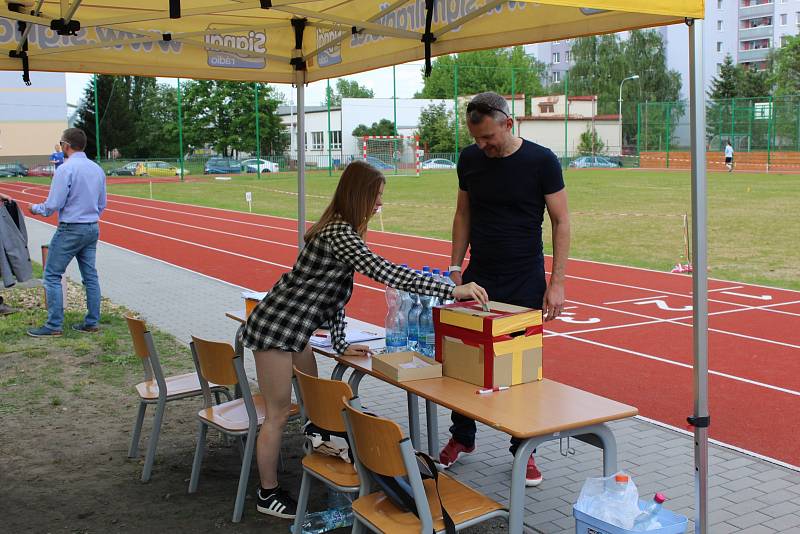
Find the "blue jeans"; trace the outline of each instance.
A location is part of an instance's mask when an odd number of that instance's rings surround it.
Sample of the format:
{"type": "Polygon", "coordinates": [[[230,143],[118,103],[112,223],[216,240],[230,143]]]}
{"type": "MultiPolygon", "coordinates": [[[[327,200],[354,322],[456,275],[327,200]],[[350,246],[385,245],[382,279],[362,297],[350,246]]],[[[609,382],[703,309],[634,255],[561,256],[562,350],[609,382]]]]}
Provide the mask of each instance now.
{"type": "Polygon", "coordinates": [[[84,323],[87,326],[97,326],[99,322],[101,294],[97,272],[95,267],[96,249],[99,233],[98,223],[60,223],[50,242],[47,260],[44,271],[44,282],[47,300],[48,318],[45,326],[52,330],[62,330],[64,314],[61,279],[68,265],[73,258],[77,259],[86,293],[87,312],[84,323]]]}

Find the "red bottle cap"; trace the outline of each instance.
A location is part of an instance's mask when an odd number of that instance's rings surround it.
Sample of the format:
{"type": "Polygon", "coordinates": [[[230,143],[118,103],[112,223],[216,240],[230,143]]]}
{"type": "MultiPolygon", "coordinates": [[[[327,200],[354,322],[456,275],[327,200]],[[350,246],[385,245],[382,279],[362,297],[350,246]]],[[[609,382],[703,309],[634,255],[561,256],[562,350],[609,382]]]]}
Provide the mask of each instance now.
{"type": "Polygon", "coordinates": [[[627,475],[623,474],[618,474],[616,475],[615,476],[615,481],[619,483],[626,483],[629,481],[629,477],[627,475]]]}
{"type": "Polygon", "coordinates": [[[660,493],[656,493],[654,497],[654,501],[660,504],[664,502],[665,502],[666,498],[665,495],[659,492],[660,493]]]}

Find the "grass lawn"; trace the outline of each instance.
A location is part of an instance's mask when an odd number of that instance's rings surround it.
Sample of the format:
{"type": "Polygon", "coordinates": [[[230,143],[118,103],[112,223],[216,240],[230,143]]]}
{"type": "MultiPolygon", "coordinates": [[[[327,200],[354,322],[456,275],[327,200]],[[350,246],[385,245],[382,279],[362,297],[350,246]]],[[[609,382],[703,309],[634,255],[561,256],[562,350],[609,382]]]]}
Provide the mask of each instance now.
{"type": "MultiPolygon", "coordinates": [[[[569,169],[565,173],[572,219],[571,257],[668,271],[683,255],[682,215],[690,212],[690,175],[683,171],[569,169]]],[[[797,246],[800,222],[800,176],[775,174],[708,173],[709,212],[708,229],[710,276],[800,290],[800,253],[797,246]]],[[[427,171],[420,177],[389,177],[384,199],[383,221],[387,231],[449,239],[457,187],[456,171],[427,171]]],[[[294,218],[296,214],[296,175],[280,172],[258,179],[253,176],[234,176],[230,182],[204,179],[182,183],[153,183],[153,194],[156,199],[246,211],[245,192],[252,191],[254,212],[294,218]]],[[[314,171],[307,175],[307,212],[309,220],[318,217],[328,202],[338,180],[338,173],[329,178],[327,171],[314,171]]],[[[120,184],[108,187],[111,193],[144,197],[149,196],[148,184],[120,184]]],[[[546,219],[545,249],[551,249],[546,219]]],[[[378,228],[377,219],[371,227],[378,228]]]]}

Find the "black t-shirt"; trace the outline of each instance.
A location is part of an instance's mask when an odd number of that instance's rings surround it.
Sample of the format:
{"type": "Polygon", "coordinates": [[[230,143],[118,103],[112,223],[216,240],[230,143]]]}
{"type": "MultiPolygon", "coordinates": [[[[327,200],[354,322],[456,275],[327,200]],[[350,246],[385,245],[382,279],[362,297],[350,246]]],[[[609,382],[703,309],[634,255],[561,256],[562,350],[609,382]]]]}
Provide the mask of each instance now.
{"type": "Polygon", "coordinates": [[[487,273],[515,273],[543,267],[542,223],[545,207],[545,195],[556,193],[565,187],[559,160],[552,151],[542,146],[523,139],[522,146],[514,153],[504,158],[489,158],[474,144],[467,147],[462,151],[458,163],[459,188],[469,194],[470,216],[470,239],[471,253],[470,268],[487,273]]]}

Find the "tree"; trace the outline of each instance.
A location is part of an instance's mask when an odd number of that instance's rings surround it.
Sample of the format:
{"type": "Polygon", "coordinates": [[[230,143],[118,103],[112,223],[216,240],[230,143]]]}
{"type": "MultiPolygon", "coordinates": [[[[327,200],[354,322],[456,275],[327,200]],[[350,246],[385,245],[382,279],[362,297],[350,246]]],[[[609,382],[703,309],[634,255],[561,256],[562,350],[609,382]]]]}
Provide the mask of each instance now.
{"type": "MultiPolygon", "coordinates": [[[[184,107],[185,143],[197,146],[212,145],[217,153],[228,156],[241,151],[252,153],[256,151],[255,134],[254,97],[254,87],[252,83],[208,80],[187,82],[183,97],[184,107]]],[[[288,135],[276,112],[279,100],[270,86],[259,85],[259,117],[262,154],[273,154],[282,152],[288,143],[288,135]]]]}
{"type": "Polygon", "coordinates": [[[330,98],[330,106],[340,106],[342,98],[374,98],[374,94],[373,90],[360,85],[358,82],[339,78],[336,83],[336,89],[326,87],[326,99],[320,104],[324,106],[327,105],[327,99],[330,98]]]}
{"type": "MultiPolygon", "coordinates": [[[[510,49],[483,50],[439,57],[434,60],[431,76],[423,79],[424,87],[414,98],[454,98],[455,68],[458,63],[458,95],[470,95],[486,91],[494,91],[503,95],[511,94],[513,89],[516,94],[532,96],[544,94],[541,79],[545,69],[545,65],[524,52],[523,48],[518,46],[510,49]],[[513,70],[513,88],[512,85],[512,68],[513,70]]],[[[514,111],[522,115],[525,110],[514,111]]]]}
{"type": "Polygon", "coordinates": [[[387,119],[381,119],[379,123],[374,123],[369,127],[363,124],[360,124],[353,130],[352,135],[356,137],[373,136],[390,136],[395,135],[395,123],[387,119]]]}
{"type": "Polygon", "coordinates": [[[771,81],[775,87],[775,94],[778,96],[800,94],[800,35],[796,36],[788,36],[785,44],[778,49],[774,56],[773,67],[773,73],[771,77],[771,81]]]}
{"type": "Polygon", "coordinates": [[[603,153],[604,149],[604,144],[598,135],[596,130],[592,131],[591,127],[587,125],[586,131],[580,134],[580,142],[577,148],[580,155],[594,155],[603,153]]]}
{"type": "MultiPolygon", "coordinates": [[[[665,47],[661,36],[657,31],[631,31],[627,39],[623,41],[617,34],[578,38],[570,50],[575,64],[568,73],[569,94],[598,95],[598,114],[618,114],[619,87],[623,79],[637,74],[639,79],[623,84],[623,144],[631,145],[637,134],[637,103],[645,101],[666,102],[675,102],[679,100],[681,85],[680,73],[667,68],[665,47]]],[[[644,147],[666,141],[667,131],[674,132],[676,123],[683,110],[683,105],[679,102],[668,108],[669,112],[663,114],[662,119],[648,127],[647,139],[643,139],[644,147]]]]}

